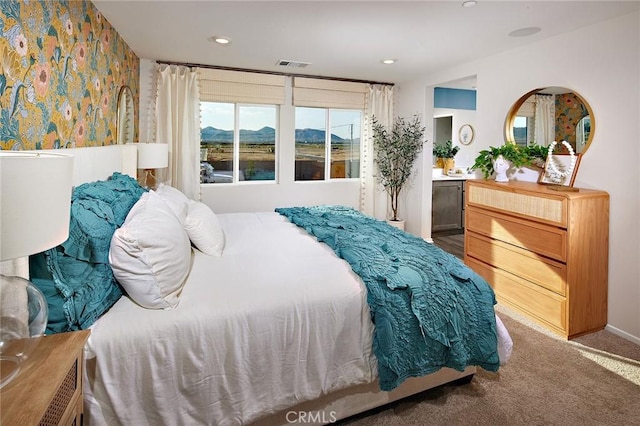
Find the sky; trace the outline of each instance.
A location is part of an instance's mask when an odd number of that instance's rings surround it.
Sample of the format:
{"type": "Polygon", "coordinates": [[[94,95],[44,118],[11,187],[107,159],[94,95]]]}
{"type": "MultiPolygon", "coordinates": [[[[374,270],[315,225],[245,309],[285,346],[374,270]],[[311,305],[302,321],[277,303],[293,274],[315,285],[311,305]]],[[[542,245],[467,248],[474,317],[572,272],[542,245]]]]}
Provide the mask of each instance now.
{"type": "MultiPolygon", "coordinates": [[[[234,126],[234,104],[201,102],[201,128],[209,126],[224,130],[232,130],[234,126]]],[[[277,107],[269,105],[263,106],[241,106],[240,129],[257,130],[267,126],[276,128],[277,107]]],[[[331,121],[332,133],[343,138],[351,138],[351,124],[353,124],[353,137],[360,137],[360,112],[347,110],[331,110],[331,121]]],[[[296,110],[296,121],[295,126],[300,129],[309,128],[324,130],[326,126],[324,109],[316,108],[298,108],[296,110]]]]}

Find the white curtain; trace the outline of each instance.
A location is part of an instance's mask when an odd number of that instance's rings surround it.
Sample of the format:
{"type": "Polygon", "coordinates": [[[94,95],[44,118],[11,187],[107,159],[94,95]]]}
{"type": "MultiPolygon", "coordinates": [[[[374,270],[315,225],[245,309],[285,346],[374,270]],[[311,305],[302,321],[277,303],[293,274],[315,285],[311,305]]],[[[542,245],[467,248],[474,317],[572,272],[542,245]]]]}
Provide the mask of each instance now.
{"type": "Polygon", "coordinates": [[[386,219],[387,213],[387,200],[386,193],[378,188],[375,176],[375,166],[374,162],[372,122],[374,116],[380,124],[386,127],[391,127],[394,118],[393,111],[394,100],[393,97],[394,87],[389,85],[369,85],[366,95],[366,102],[364,119],[363,142],[361,148],[360,202],[360,210],[366,214],[381,219],[386,219]]]}
{"type": "Polygon", "coordinates": [[[159,171],[160,181],[172,186],[183,192],[189,199],[200,200],[199,165],[200,133],[200,117],[198,73],[186,67],[165,65],[158,67],[158,74],[155,125],[156,142],[169,144],[169,167],[159,171]]]}
{"type": "Polygon", "coordinates": [[[543,95],[535,95],[535,128],[534,133],[536,143],[543,146],[548,146],[551,142],[555,140],[555,96],[543,95]]]}

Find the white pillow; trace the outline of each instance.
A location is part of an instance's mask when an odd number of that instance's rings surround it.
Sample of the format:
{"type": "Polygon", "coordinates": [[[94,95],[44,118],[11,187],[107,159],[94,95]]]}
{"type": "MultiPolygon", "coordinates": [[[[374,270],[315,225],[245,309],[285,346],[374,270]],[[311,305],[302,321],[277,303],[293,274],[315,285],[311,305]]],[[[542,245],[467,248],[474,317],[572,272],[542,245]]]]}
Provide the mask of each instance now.
{"type": "Polygon", "coordinates": [[[185,221],[185,229],[191,241],[197,249],[205,254],[213,256],[221,256],[225,246],[225,236],[221,225],[215,213],[205,204],[191,200],[188,204],[188,210],[187,217],[185,221]]]}
{"type": "Polygon", "coordinates": [[[150,191],[141,197],[128,214],[123,225],[115,231],[111,241],[109,259],[115,277],[133,301],[146,308],[167,309],[177,306],[182,288],[190,269],[192,249],[187,235],[182,225],[166,202],[155,193],[150,191]]]}
{"type": "Polygon", "coordinates": [[[171,186],[163,184],[160,184],[155,191],[169,206],[179,219],[183,225],[186,218],[189,199],[179,190],[171,186]]]}

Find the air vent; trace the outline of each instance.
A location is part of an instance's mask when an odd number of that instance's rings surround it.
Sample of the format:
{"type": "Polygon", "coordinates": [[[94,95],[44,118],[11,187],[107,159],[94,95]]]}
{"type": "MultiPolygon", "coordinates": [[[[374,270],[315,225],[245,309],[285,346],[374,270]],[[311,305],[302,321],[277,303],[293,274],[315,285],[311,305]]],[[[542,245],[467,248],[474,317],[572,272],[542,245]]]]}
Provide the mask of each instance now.
{"type": "Polygon", "coordinates": [[[279,60],[276,65],[282,66],[296,68],[302,68],[306,67],[312,63],[306,62],[297,61],[283,60],[279,60]]]}

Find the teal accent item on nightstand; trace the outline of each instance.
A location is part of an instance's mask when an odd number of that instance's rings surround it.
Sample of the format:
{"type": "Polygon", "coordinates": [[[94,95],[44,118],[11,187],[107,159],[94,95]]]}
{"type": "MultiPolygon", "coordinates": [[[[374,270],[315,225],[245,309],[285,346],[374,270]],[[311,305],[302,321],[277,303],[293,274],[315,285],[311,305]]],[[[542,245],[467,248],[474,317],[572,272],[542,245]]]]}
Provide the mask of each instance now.
{"type": "Polygon", "coordinates": [[[337,206],[279,208],[275,210],[332,248],[339,257],[347,261],[366,285],[368,302],[375,327],[373,345],[373,350],[378,360],[378,370],[381,390],[390,391],[408,378],[425,375],[446,367],[462,371],[468,366],[476,365],[490,371],[497,371],[499,367],[495,313],[493,307],[496,302],[494,293],[488,283],[454,256],[426,241],[373,218],[364,215],[352,208],[337,206]]]}

